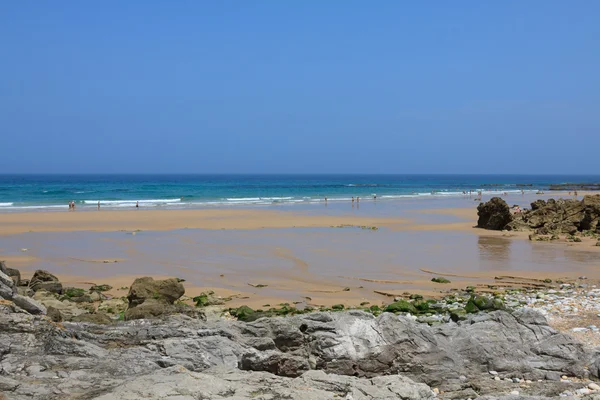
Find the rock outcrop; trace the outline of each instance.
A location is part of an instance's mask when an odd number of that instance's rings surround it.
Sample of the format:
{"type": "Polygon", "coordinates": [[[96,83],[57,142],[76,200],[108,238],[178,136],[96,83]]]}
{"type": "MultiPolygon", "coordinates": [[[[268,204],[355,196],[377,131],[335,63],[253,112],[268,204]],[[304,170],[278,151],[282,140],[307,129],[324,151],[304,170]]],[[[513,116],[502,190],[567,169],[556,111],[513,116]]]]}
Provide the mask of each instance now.
{"type": "Polygon", "coordinates": [[[500,230],[504,229],[506,225],[510,223],[513,219],[510,209],[506,202],[502,199],[498,197],[494,197],[486,203],[480,203],[477,208],[478,214],[478,219],[477,226],[481,228],[492,230],[500,230]]]}
{"type": "Polygon", "coordinates": [[[155,280],[150,277],[143,277],[135,280],[131,286],[127,297],[129,302],[128,308],[124,316],[128,320],[154,318],[169,314],[182,313],[192,316],[198,317],[202,317],[202,312],[195,309],[184,304],[173,304],[186,292],[183,286],[177,279],[155,280]]]}
{"type": "MultiPolygon", "coordinates": [[[[432,386],[446,392],[446,398],[465,398],[506,392],[506,381],[493,381],[490,371],[495,370],[500,378],[559,380],[561,375],[581,377],[598,376],[597,354],[586,349],[572,338],[551,329],[540,314],[525,310],[509,313],[502,311],[469,315],[465,321],[430,326],[399,315],[384,313],[378,317],[361,311],[313,313],[289,317],[263,318],[250,323],[220,319],[208,322],[181,315],[172,315],[161,319],[118,322],[111,325],[90,325],[91,321],[55,324],[43,316],[32,316],[0,303],[0,388],[11,399],[160,399],[284,398],[299,399],[351,398],[356,399],[433,399],[432,386]]],[[[553,397],[572,387],[564,382],[538,392],[553,397]]]]}
{"type": "Polygon", "coordinates": [[[548,201],[540,200],[531,203],[531,209],[513,214],[504,200],[496,197],[485,203],[481,203],[478,207],[478,227],[494,230],[504,230],[527,231],[532,230],[541,235],[556,234],[565,234],[572,235],[578,232],[588,231],[600,235],[600,195],[586,195],[582,200],[568,199],[549,199],[548,201]]]}

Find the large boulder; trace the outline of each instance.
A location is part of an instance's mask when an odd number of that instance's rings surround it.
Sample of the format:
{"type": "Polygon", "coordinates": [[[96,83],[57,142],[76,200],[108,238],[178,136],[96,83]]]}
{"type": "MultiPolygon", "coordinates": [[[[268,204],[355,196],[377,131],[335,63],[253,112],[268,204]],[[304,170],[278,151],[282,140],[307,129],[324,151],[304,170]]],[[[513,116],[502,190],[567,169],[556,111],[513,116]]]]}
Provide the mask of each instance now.
{"type": "Polygon", "coordinates": [[[180,298],[186,292],[183,286],[177,279],[155,280],[150,277],[143,277],[135,280],[131,286],[127,297],[130,305],[125,313],[125,320],[154,318],[169,314],[182,313],[192,316],[200,316],[204,314],[192,307],[182,304],[174,305],[174,302],[180,298]]]}
{"type": "Polygon", "coordinates": [[[498,197],[494,197],[485,203],[480,203],[477,208],[478,214],[478,219],[477,226],[481,228],[492,230],[503,230],[513,219],[510,209],[506,202],[502,199],[498,197]]]}
{"type": "Polygon", "coordinates": [[[29,283],[29,288],[35,292],[41,289],[43,289],[49,292],[61,294],[63,291],[62,285],[56,276],[47,271],[43,270],[37,270],[34,274],[29,283]]]}
{"type": "Polygon", "coordinates": [[[184,294],[185,290],[183,286],[177,279],[155,280],[150,277],[143,277],[135,280],[131,286],[127,297],[129,301],[129,307],[134,307],[144,303],[147,299],[155,300],[162,303],[168,304],[172,304],[184,294]]]}

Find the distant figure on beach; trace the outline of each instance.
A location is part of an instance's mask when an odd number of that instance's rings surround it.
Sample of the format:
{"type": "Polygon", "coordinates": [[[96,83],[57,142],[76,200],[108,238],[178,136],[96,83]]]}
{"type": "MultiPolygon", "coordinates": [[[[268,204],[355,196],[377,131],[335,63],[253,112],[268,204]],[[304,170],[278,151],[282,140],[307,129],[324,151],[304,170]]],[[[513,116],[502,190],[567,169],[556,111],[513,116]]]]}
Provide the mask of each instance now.
{"type": "Polygon", "coordinates": [[[525,193],[523,189],[521,191],[522,196],[523,195],[525,194],[525,193]]]}
{"type": "Polygon", "coordinates": [[[357,204],[359,202],[359,198],[357,195],[356,200],[357,204]]]}
{"type": "Polygon", "coordinates": [[[574,193],[575,198],[577,198],[578,194],[577,190],[575,190],[574,193]]]}
{"type": "Polygon", "coordinates": [[[72,207],[72,202],[70,202],[68,203],[69,207],[69,211],[71,211],[72,207]]]}
{"type": "Polygon", "coordinates": [[[75,201],[71,201],[69,204],[69,208],[72,210],[75,210],[75,201]]]}
{"type": "Polygon", "coordinates": [[[353,195],[352,199],[352,203],[354,203],[355,199],[353,195]]]}
{"type": "Polygon", "coordinates": [[[98,210],[100,210],[100,201],[98,201],[97,206],[98,210]]]}
{"type": "Polygon", "coordinates": [[[326,204],[328,200],[326,195],[324,199],[325,201],[326,204]]]}
{"type": "Polygon", "coordinates": [[[375,200],[377,199],[377,195],[375,193],[373,196],[374,201],[375,200]]]}
{"type": "Polygon", "coordinates": [[[136,208],[139,208],[139,201],[136,201],[136,208]]]}

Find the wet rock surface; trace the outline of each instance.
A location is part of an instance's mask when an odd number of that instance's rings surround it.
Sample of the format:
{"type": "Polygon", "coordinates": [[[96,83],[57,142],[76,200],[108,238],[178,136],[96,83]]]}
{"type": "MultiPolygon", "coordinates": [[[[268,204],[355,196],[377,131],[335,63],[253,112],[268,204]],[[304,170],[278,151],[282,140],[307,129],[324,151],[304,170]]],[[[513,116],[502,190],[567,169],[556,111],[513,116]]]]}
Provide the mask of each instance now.
{"type": "Polygon", "coordinates": [[[481,228],[492,230],[501,230],[513,220],[513,217],[509,207],[505,201],[498,197],[494,197],[485,203],[480,203],[477,208],[478,214],[478,219],[477,226],[481,228]]]}

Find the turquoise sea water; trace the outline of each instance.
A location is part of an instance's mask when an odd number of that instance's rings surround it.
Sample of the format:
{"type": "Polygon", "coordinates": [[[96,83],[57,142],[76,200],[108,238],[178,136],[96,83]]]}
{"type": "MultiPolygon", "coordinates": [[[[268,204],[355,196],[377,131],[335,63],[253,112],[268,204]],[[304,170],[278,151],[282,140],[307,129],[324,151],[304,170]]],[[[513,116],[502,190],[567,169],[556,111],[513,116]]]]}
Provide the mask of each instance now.
{"type": "Polygon", "coordinates": [[[0,175],[0,212],[15,211],[57,210],[68,208],[68,202],[75,201],[78,209],[95,209],[99,201],[102,208],[116,209],[132,207],[139,201],[139,208],[193,208],[226,207],[302,204],[306,205],[323,203],[326,196],[329,202],[339,202],[350,201],[352,197],[371,198],[376,195],[378,201],[440,197],[457,197],[464,196],[463,192],[482,191],[486,194],[503,193],[535,192],[539,190],[547,190],[550,184],[565,183],[600,183],[600,176],[518,175],[0,175]]]}

